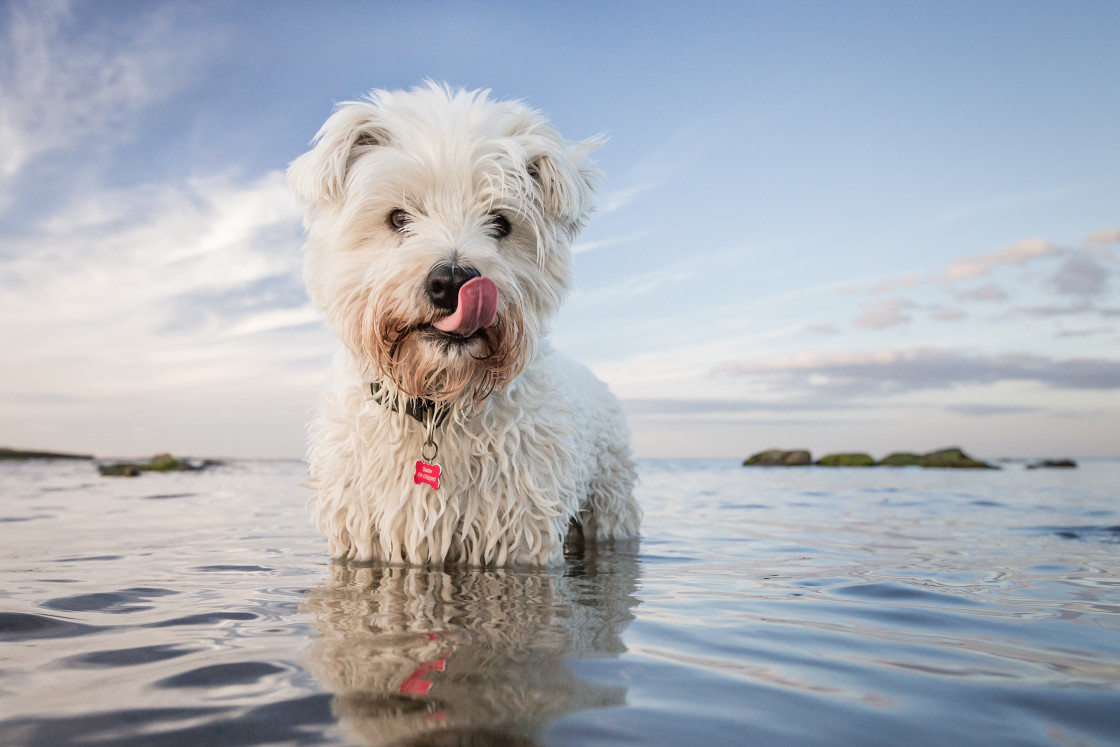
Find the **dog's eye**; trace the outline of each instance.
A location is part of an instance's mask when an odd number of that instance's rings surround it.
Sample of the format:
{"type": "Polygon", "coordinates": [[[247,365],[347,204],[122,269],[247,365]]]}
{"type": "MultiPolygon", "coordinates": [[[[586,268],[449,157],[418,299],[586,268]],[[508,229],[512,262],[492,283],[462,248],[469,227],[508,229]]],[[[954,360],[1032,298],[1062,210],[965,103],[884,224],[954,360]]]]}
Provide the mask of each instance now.
{"type": "Polygon", "coordinates": [[[490,215],[492,231],[498,239],[509,237],[512,229],[510,221],[500,214],[495,213],[490,215]]]}
{"type": "Polygon", "coordinates": [[[406,225],[411,221],[411,216],[405,210],[398,209],[391,212],[388,217],[388,223],[394,230],[399,231],[403,230],[406,225]]]}

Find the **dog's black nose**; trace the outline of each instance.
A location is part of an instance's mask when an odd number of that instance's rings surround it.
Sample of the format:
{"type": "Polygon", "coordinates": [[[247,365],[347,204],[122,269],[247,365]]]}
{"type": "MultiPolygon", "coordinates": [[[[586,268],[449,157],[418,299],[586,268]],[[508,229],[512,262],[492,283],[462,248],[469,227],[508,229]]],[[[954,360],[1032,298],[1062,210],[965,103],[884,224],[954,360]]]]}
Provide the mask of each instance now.
{"type": "Polygon", "coordinates": [[[468,281],[482,274],[472,267],[465,265],[442,263],[432,268],[425,281],[425,289],[429,299],[436,308],[454,312],[458,304],[458,291],[468,281]]]}

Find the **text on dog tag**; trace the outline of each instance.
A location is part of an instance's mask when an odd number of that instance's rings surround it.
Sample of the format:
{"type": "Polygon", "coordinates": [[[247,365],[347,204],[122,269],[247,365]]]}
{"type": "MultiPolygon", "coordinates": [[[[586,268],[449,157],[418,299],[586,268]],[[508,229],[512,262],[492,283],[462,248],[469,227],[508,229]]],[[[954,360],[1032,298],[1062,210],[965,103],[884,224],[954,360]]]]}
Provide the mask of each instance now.
{"type": "Polygon", "coordinates": [[[440,483],[440,477],[441,469],[440,465],[433,463],[430,464],[421,460],[417,460],[415,469],[414,480],[414,484],[419,484],[423,483],[428,485],[433,489],[438,490],[440,483]]]}

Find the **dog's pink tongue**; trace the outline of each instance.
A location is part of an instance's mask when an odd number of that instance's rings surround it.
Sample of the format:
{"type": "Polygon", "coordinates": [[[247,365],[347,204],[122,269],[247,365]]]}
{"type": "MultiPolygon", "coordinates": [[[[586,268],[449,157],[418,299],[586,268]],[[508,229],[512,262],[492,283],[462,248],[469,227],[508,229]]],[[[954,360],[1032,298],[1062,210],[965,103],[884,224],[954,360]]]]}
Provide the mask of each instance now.
{"type": "Polygon", "coordinates": [[[490,326],[495,322],[497,311],[497,291],[494,282],[485,277],[475,277],[459,288],[457,308],[452,314],[432,323],[435,328],[448,333],[464,336],[468,336],[479,330],[490,326]]]}

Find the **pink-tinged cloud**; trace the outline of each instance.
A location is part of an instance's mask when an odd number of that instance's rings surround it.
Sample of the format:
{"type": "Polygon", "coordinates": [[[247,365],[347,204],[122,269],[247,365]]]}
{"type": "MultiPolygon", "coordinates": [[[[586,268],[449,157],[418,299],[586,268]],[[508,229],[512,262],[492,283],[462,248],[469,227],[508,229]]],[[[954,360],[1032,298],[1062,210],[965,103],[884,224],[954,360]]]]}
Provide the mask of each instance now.
{"type": "Polygon", "coordinates": [[[1115,243],[1120,243],[1120,230],[1116,229],[1107,229],[1094,232],[1085,239],[1085,245],[1096,246],[1105,245],[1115,243]]]}
{"type": "Polygon", "coordinates": [[[866,293],[874,295],[881,294],[892,290],[908,288],[918,285],[922,280],[915,274],[909,274],[904,276],[888,279],[868,288],[866,293]]]}
{"type": "Polygon", "coordinates": [[[942,276],[942,280],[955,281],[979,277],[987,274],[992,268],[1000,265],[1025,263],[1041,257],[1057,255],[1062,251],[1047,240],[1035,238],[1019,241],[1003,250],[987,253],[974,257],[967,257],[954,261],[942,276]]]}
{"type": "Polygon", "coordinates": [[[866,329],[883,329],[908,323],[912,318],[905,312],[911,305],[900,299],[888,299],[870,305],[865,313],[853,319],[852,322],[855,326],[866,329]]]}
{"type": "Polygon", "coordinates": [[[978,288],[966,291],[959,292],[955,295],[958,301],[965,301],[988,302],[1002,301],[1007,299],[1007,294],[993,284],[988,284],[978,288]]]}

